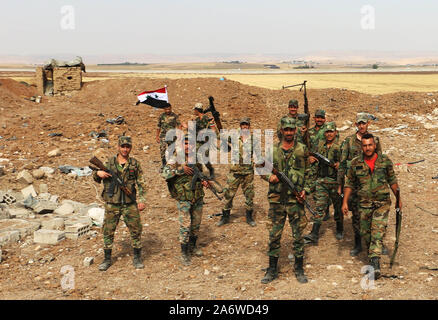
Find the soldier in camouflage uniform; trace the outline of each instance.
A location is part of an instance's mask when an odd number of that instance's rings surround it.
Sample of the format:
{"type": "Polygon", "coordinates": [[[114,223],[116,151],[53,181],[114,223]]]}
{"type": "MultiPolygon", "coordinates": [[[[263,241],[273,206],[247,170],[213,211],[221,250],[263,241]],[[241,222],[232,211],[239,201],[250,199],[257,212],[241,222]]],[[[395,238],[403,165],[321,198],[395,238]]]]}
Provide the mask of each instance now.
{"type": "MultiPolygon", "coordinates": [[[[288,105],[289,113],[281,118],[279,122],[278,121],[277,132],[277,136],[281,142],[283,137],[281,131],[282,121],[285,119],[294,119],[296,123],[297,128],[303,128],[304,122],[299,119],[298,116],[298,106],[299,104],[297,100],[294,99],[290,100],[288,105]]],[[[303,143],[303,135],[302,131],[297,129],[296,131],[297,141],[303,143]]]]}
{"type": "Polygon", "coordinates": [[[166,152],[168,145],[172,143],[172,141],[166,141],[165,138],[168,131],[172,129],[181,128],[181,123],[180,123],[178,115],[173,112],[170,103],[165,109],[164,107],[164,112],[159,116],[156,138],[157,143],[160,143],[160,152],[162,163],[162,169],[166,163],[166,152]]]}
{"type": "MultiPolygon", "coordinates": [[[[204,192],[203,187],[209,187],[209,183],[205,181],[202,182],[198,180],[195,185],[195,189],[191,190],[191,182],[194,174],[193,169],[188,166],[188,161],[189,147],[196,147],[189,145],[188,134],[184,138],[185,163],[181,164],[176,163],[172,164],[168,163],[164,168],[162,174],[163,178],[167,181],[172,197],[177,200],[177,206],[179,213],[179,217],[180,229],[179,238],[181,246],[182,261],[185,266],[191,264],[191,256],[195,249],[201,223],[202,215],[204,192]]],[[[202,164],[196,164],[199,170],[202,170],[202,164]]]]}
{"type": "Polygon", "coordinates": [[[253,149],[252,137],[250,131],[250,119],[246,117],[240,120],[239,138],[237,147],[239,148],[239,163],[232,164],[227,179],[227,185],[224,190],[225,204],[222,213],[221,219],[217,225],[220,226],[229,222],[234,197],[240,184],[246,200],[245,204],[246,210],[246,222],[253,227],[257,225],[253,219],[253,218],[254,178],[253,149]]]}
{"type": "Polygon", "coordinates": [[[316,214],[318,215],[312,217],[313,221],[312,232],[304,237],[306,243],[311,243],[318,244],[319,230],[323,220],[323,215],[329,206],[331,201],[334,205],[336,228],[336,237],[339,241],[343,236],[343,217],[341,210],[342,200],[338,192],[339,187],[337,170],[339,167],[340,156],[341,154],[340,145],[336,140],[337,129],[334,122],[330,122],[325,125],[325,141],[320,141],[316,151],[330,160],[334,164],[334,168],[320,162],[313,166],[314,172],[313,176],[316,176],[316,187],[314,195],[316,202],[316,214]]]}
{"type": "MultiPolygon", "coordinates": [[[[352,159],[362,154],[362,150],[361,139],[364,134],[368,133],[369,117],[367,113],[358,113],[356,119],[357,132],[345,138],[341,145],[341,153],[340,166],[338,172],[338,180],[341,188],[344,184],[344,178],[349,168],[350,168],[352,159]]],[[[351,256],[357,256],[362,250],[360,231],[360,215],[358,209],[358,199],[355,191],[354,190],[349,200],[349,208],[352,212],[352,223],[354,234],[354,246],[350,253],[351,256]]],[[[379,155],[382,151],[378,137],[373,137],[376,144],[376,151],[379,155]]],[[[338,193],[343,193],[340,189],[338,193]]]]}
{"type": "MultiPolygon", "coordinates": [[[[372,134],[364,134],[362,137],[362,154],[352,159],[345,181],[344,194],[344,198],[342,209],[344,214],[348,214],[348,201],[354,189],[356,191],[358,199],[358,210],[361,218],[360,223],[360,231],[368,248],[368,255],[371,265],[374,269],[374,279],[380,278],[380,257],[383,247],[383,240],[386,230],[389,211],[391,203],[389,185],[395,196],[399,188],[392,162],[387,155],[376,152],[377,147],[374,138],[372,134]]],[[[402,207],[401,200],[398,207],[402,207]]]]}
{"type": "Polygon", "coordinates": [[[105,165],[112,172],[117,173],[128,189],[132,191],[132,196],[130,197],[121,190],[117,184],[113,186],[111,176],[108,172],[100,170],[93,173],[94,180],[99,183],[103,180],[104,189],[101,195],[106,202],[103,226],[104,254],[105,256],[103,263],[99,265],[99,270],[104,271],[108,269],[111,265],[111,255],[114,238],[114,234],[121,216],[123,216],[124,221],[130,231],[134,255],[133,263],[136,269],[140,269],[144,268],[141,259],[141,239],[142,225],[139,211],[144,210],[145,206],[146,185],[140,164],[135,158],[129,157],[132,147],[132,141],[130,137],[126,136],[120,136],[118,142],[118,155],[109,158],[105,165]],[[135,185],[137,185],[138,193],[138,203],[135,201],[136,197],[136,190],[135,185]]]}
{"type": "MultiPolygon", "coordinates": [[[[204,129],[215,129],[218,134],[218,130],[212,120],[211,122],[207,115],[203,113],[203,107],[202,103],[196,103],[193,109],[194,111],[195,118],[194,120],[196,124],[196,134],[199,134],[200,131],[204,129]]],[[[214,169],[212,165],[209,160],[205,165],[209,171],[210,177],[213,178],[214,176],[214,169]]],[[[197,142],[197,150],[202,144],[202,142],[197,142]]],[[[208,157],[209,157],[209,153],[208,151],[204,154],[208,157]]]]}
{"type": "Polygon", "coordinates": [[[305,195],[309,190],[306,184],[308,150],[304,144],[297,142],[295,137],[296,129],[296,121],[293,119],[282,119],[281,133],[283,137],[282,141],[274,147],[273,154],[273,167],[279,171],[284,172],[291,181],[295,184],[299,191],[299,196],[297,197],[293,194],[287,186],[281,183],[276,175],[272,174],[262,176],[263,179],[269,181],[269,189],[268,194],[269,208],[268,217],[270,221],[268,226],[269,232],[269,248],[268,252],[269,260],[269,266],[265,275],[261,282],[265,284],[270,282],[278,277],[277,265],[280,252],[280,244],[283,229],[287,218],[292,229],[294,249],[295,263],[294,268],[297,279],[300,283],[306,283],[307,279],[304,273],[303,267],[304,251],[304,243],[302,234],[307,224],[303,202],[305,195]]]}

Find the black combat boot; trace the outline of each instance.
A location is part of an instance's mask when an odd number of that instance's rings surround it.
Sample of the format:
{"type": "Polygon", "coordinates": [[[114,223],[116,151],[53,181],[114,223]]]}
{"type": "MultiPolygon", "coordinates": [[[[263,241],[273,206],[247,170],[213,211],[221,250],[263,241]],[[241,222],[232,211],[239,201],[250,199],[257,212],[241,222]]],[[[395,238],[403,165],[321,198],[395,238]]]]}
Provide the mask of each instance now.
{"type": "Polygon", "coordinates": [[[230,210],[222,210],[222,214],[221,219],[217,224],[217,226],[221,226],[225,224],[229,223],[230,215],[230,210]]]}
{"type": "Polygon", "coordinates": [[[111,257],[112,249],[104,249],[104,260],[99,266],[99,270],[102,271],[106,271],[111,265],[111,257]]]}
{"type": "Polygon", "coordinates": [[[191,258],[189,252],[189,244],[183,244],[182,242],[181,247],[181,255],[182,263],[187,266],[191,264],[191,258]]]}
{"type": "Polygon", "coordinates": [[[306,283],[308,282],[307,278],[304,273],[303,264],[303,257],[297,258],[299,257],[295,257],[294,269],[295,275],[297,279],[300,283],[306,283]]]}
{"type": "Polygon", "coordinates": [[[252,216],[253,212],[252,208],[251,210],[246,210],[246,221],[250,226],[254,227],[256,226],[256,222],[254,221],[252,216]]]}
{"type": "Polygon", "coordinates": [[[313,224],[311,233],[308,233],[310,234],[304,236],[304,243],[308,244],[311,243],[315,244],[316,245],[318,244],[319,234],[319,230],[321,225],[320,223],[316,223],[314,222],[313,224]]]}
{"type": "Polygon", "coordinates": [[[325,214],[323,218],[323,221],[326,221],[330,219],[330,211],[328,207],[325,212],[325,214]]]}
{"type": "Polygon", "coordinates": [[[262,278],[261,283],[266,284],[272,281],[278,277],[278,272],[277,267],[278,261],[278,257],[269,256],[269,266],[264,277],[262,278]]]}
{"type": "Polygon", "coordinates": [[[375,280],[379,279],[381,275],[380,266],[380,258],[378,257],[372,257],[370,260],[370,264],[374,269],[374,280],[375,280]]]}
{"type": "Polygon", "coordinates": [[[354,236],[354,241],[355,243],[354,248],[350,251],[350,255],[352,256],[356,256],[362,251],[362,247],[361,238],[360,234],[356,234],[356,232],[354,236]]]}
{"type": "Polygon", "coordinates": [[[336,221],[336,232],[335,236],[337,240],[339,240],[343,239],[343,221],[336,221]]]}
{"type": "Polygon", "coordinates": [[[188,251],[190,255],[195,255],[199,257],[203,255],[202,251],[201,249],[196,247],[197,238],[199,237],[195,236],[190,236],[189,239],[189,247],[188,251]]]}
{"type": "Polygon", "coordinates": [[[133,264],[136,269],[143,269],[144,267],[144,266],[141,259],[141,248],[134,248],[134,253],[133,264]]]}

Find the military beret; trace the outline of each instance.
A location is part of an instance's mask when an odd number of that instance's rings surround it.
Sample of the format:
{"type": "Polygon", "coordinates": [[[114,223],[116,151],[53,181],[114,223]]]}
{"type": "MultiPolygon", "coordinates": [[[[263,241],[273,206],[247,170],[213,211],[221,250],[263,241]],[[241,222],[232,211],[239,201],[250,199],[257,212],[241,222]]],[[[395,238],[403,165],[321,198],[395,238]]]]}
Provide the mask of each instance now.
{"type": "Polygon", "coordinates": [[[289,101],[289,106],[293,106],[298,107],[298,101],[294,99],[293,99],[289,101]]]}
{"type": "Polygon", "coordinates": [[[315,117],[321,117],[325,118],[326,113],[325,110],[319,109],[315,111],[315,117]]]}
{"type": "Polygon", "coordinates": [[[369,120],[369,115],[367,113],[361,112],[362,113],[358,113],[356,117],[356,123],[363,122],[367,123],[369,120]]]}
{"type": "Polygon", "coordinates": [[[119,136],[118,143],[120,146],[124,144],[127,144],[132,146],[132,141],[131,137],[127,136],[119,136]]]}
{"type": "Polygon", "coordinates": [[[327,125],[326,126],[325,131],[336,131],[336,126],[335,122],[329,122],[325,124],[327,125]]]}
{"type": "Polygon", "coordinates": [[[289,128],[296,128],[296,120],[294,118],[290,118],[286,117],[288,118],[283,118],[281,121],[281,127],[282,129],[289,128]]]}

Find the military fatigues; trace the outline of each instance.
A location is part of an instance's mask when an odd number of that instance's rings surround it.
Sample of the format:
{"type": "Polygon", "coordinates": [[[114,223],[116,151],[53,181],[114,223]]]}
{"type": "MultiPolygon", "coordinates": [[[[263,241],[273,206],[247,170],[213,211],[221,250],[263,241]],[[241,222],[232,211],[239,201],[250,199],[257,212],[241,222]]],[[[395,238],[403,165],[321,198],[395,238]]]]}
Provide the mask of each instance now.
{"type": "Polygon", "coordinates": [[[174,129],[181,125],[179,120],[178,115],[173,112],[172,111],[169,115],[164,112],[160,115],[157,126],[160,131],[159,140],[160,138],[160,154],[162,161],[163,166],[165,165],[166,161],[166,154],[165,154],[168,146],[173,142],[171,141],[166,141],[165,139],[166,135],[169,130],[174,129]]]}
{"type": "MultiPolygon", "coordinates": [[[[172,197],[177,200],[177,206],[179,213],[179,218],[180,228],[179,239],[181,244],[189,244],[189,237],[197,237],[199,232],[202,218],[202,214],[204,193],[203,187],[199,179],[196,183],[195,190],[191,190],[191,183],[193,176],[184,173],[184,164],[167,164],[163,170],[162,175],[170,185],[169,187],[172,197]]],[[[198,169],[202,170],[202,164],[197,164],[198,169]]]]}
{"type": "Polygon", "coordinates": [[[360,216],[360,228],[361,234],[369,248],[369,258],[378,257],[382,254],[383,240],[387,225],[387,221],[391,203],[389,186],[397,183],[392,161],[386,155],[378,154],[373,173],[364,160],[363,155],[354,158],[351,162],[345,181],[345,186],[357,191],[358,201],[358,209],[360,216]]]}
{"type": "Polygon", "coordinates": [[[242,190],[245,196],[245,206],[247,210],[253,210],[254,186],[253,182],[254,178],[254,165],[252,160],[253,148],[251,134],[245,144],[240,134],[240,128],[239,130],[239,137],[238,141],[239,155],[239,163],[233,164],[231,165],[229,174],[227,176],[227,185],[224,190],[225,203],[224,210],[231,210],[233,205],[233,200],[240,184],[242,186],[242,190]],[[245,154],[251,157],[251,163],[245,164],[243,158],[245,154]]]}
{"type": "Polygon", "coordinates": [[[298,116],[296,117],[291,117],[290,114],[283,116],[279,121],[277,127],[277,136],[281,142],[282,138],[281,128],[282,122],[283,122],[288,119],[292,119],[295,121],[296,125],[296,132],[295,137],[296,135],[296,141],[301,142],[299,143],[304,143],[304,138],[302,134],[300,129],[304,124],[300,119],[299,121],[298,116]]]}
{"type": "MultiPolygon", "coordinates": [[[[302,234],[307,224],[307,220],[304,209],[304,205],[298,202],[295,196],[283,183],[279,182],[275,184],[270,183],[268,194],[269,208],[268,217],[270,221],[268,226],[269,234],[269,245],[268,256],[279,257],[280,249],[280,244],[282,233],[287,216],[288,216],[294,240],[293,244],[294,248],[294,254],[296,258],[302,258],[304,255],[304,243],[302,234]]],[[[287,176],[296,186],[300,190],[305,189],[305,177],[307,173],[307,159],[308,151],[306,146],[296,141],[294,147],[286,151],[281,148],[281,143],[274,147],[273,156],[273,165],[279,172],[284,172],[287,176]]],[[[261,177],[268,182],[271,175],[261,177]]]]}
{"type": "MultiPolygon", "coordinates": [[[[329,206],[331,201],[334,205],[335,214],[334,215],[336,221],[343,221],[343,215],[341,211],[342,201],[338,193],[337,193],[339,185],[338,180],[338,174],[337,170],[322,163],[317,163],[314,167],[316,174],[316,180],[314,196],[316,204],[316,210],[317,216],[312,218],[314,222],[321,224],[324,213],[329,206]]],[[[340,144],[336,141],[328,148],[326,141],[320,141],[316,151],[335,163],[339,162],[341,154],[340,144]]]]}
{"type": "MultiPolygon", "coordinates": [[[[361,140],[358,139],[356,133],[345,138],[341,145],[341,153],[340,164],[338,172],[338,182],[343,186],[344,178],[348,170],[351,166],[352,159],[363,154],[361,140]]],[[[355,234],[360,234],[360,215],[358,211],[358,201],[357,194],[353,188],[348,204],[350,211],[352,211],[352,220],[353,230],[355,234]]],[[[382,151],[381,146],[378,137],[374,136],[374,140],[376,144],[376,152],[380,155],[382,151]]]]}
{"type": "MultiPolygon", "coordinates": [[[[104,189],[102,193],[103,200],[106,202],[105,207],[105,213],[103,227],[104,249],[112,249],[114,238],[114,234],[121,215],[130,231],[133,248],[141,248],[141,238],[142,226],[139,212],[137,206],[137,202],[133,200],[128,196],[116,185],[111,186],[111,178],[103,179],[104,189]]],[[[121,166],[117,161],[117,156],[113,156],[105,163],[105,167],[112,171],[117,173],[129,190],[132,190],[134,200],[136,196],[136,184],[138,191],[138,201],[145,204],[146,185],[140,163],[135,159],[130,157],[125,165],[121,166]]],[[[98,176],[96,171],[93,171],[93,179],[99,183],[103,180],[98,176]]]]}

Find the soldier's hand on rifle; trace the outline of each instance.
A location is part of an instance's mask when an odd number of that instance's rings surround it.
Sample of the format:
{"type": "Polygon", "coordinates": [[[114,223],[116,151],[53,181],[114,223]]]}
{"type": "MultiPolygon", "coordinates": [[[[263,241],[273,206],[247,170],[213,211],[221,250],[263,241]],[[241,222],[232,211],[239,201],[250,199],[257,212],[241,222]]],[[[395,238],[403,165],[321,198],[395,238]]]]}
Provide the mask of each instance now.
{"type": "Polygon", "coordinates": [[[194,173],[193,169],[189,167],[186,165],[184,165],[183,169],[185,174],[189,175],[193,175],[194,173]]]}
{"type": "Polygon", "coordinates": [[[305,194],[305,190],[302,190],[296,197],[298,201],[298,202],[303,203],[304,203],[306,195],[305,194]]]}
{"type": "Polygon", "coordinates": [[[278,177],[274,174],[269,178],[269,182],[274,184],[279,182],[279,181],[278,177]]]}
{"type": "Polygon", "coordinates": [[[338,162],[337,161],[334,165],[335,169],[338,170],[339,168],[340,163],[338,162]]]}
{"type": "Polygon", "coordinates": [[[207,181],[205,180],[201,182],[204,187],[209,188],[210,188],[210,183],[207,181]]]}
{"type": "Polygon", "coordinates": [[[97,174],[100,178],[105,179],[111,177],[111,176],[112,175],[107,172],[102,170],[98,170],[100,171],[97,171],[97,174]]]}
{"type": "Polygon", "coordinates": [[[344,215],[347,215],[349,210],[348,208],[348,204],[347,203],[343,203],[342,206],[341,210],[344,215]]]}
{"type": "Polygon", "coordinates": [[[137,206],[139,211],[141,211],[145,209],[146,205],[143,203],[138,203],[137,206]]]}
{"type": "Polygon", "coordinates": [[[309,156],[309,162],[312,164],[318,161],[317,158],[316,158],[313,156],[309,156]]]}

